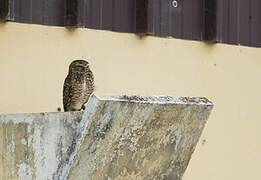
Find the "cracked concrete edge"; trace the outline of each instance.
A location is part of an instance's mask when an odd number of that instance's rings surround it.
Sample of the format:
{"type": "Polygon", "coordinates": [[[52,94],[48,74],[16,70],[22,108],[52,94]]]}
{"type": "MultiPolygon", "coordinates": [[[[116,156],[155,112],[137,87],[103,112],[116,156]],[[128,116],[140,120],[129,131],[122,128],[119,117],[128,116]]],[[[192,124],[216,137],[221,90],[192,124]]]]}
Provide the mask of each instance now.
{"type": "Polygon", "coordinates": [[[90,117],[95,112],[94,110],[99,102],[97,98],[93,95],[88,102],[86,106],[86,108],[83,114],[82,119],[78,125],[77,130],[77,134],[72,146],[71,147],[71,153],[69,157],[67,162],[61,165],[56,176],[56,179],[63,180],[67,179],[73,163],[75,159],[76,157],[77,159],[77,153],[81,145],[81,143],[84,138],[86,134],[86,129],[87,129],[90,117]]]}

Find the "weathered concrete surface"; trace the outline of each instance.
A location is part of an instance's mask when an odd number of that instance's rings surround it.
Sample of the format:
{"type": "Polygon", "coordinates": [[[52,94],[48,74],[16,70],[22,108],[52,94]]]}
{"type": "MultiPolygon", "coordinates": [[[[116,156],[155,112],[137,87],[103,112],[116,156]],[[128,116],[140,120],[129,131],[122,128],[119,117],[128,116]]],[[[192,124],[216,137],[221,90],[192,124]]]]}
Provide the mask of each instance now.
{"type": "Polygon", "coordinates": [[[94,96],[89,101],[86,110],[83,115],[82,125],[83,133],[77,140],[76,147],[71,156],[69,165],[64,170],[61,174],[61,179],[80,180],[100,180],[104,179],[119,180],[158,180],[163,179],[176,180],[180,180],[185,171],[206,122],[213,106],[211,102],[204,98],[149,97],[125,96],[111,98],[103,97],[98,98],[94,96]]]}
{"type": "Polygon", "coordinates": [[[49,180],[53,179],[63,180],[67,179],[76,180],[94,180],[111,179],[116,180],[163,179],[180,180],[187,166],[191,156],[213,106],[211,102],[204,98],[147,97],[130,96],[108,97],[99,97],[93,96],[89,101],[84,112],[54,113],[0,115],[0,180],[49,180]]]}
{"type": "Polygon", "coordinates": [[[69,154],[71,154],[71,149],[73,142],[76,137],[78,124],[82,118],[82,112],[77,112],[73,113],[52,113],[28,114],[0,115],[0,180],[28,180],[35,179],[40,180],[55,179],[59,169],[63,164],[67,162],[69,154]]]}

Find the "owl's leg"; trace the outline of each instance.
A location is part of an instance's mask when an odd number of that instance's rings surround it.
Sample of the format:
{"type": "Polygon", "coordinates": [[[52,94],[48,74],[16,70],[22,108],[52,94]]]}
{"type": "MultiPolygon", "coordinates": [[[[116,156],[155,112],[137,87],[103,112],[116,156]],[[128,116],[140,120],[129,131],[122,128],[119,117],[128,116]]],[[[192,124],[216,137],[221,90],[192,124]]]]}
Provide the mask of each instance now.
{"type": "Polygon", "coordinates": [[[87,101],[82,105],[81,109],[85,110],[86,106],[85,108],[85,104],[87,104],[90,98],[94,93],[93,91],[89,96],[87,101]]]}
{"type": "Polygon", "coordinates": [[[86,110],[84,109],[86,108],[84,104],[83,104],[81,108],[82,110],[86,110]]]}

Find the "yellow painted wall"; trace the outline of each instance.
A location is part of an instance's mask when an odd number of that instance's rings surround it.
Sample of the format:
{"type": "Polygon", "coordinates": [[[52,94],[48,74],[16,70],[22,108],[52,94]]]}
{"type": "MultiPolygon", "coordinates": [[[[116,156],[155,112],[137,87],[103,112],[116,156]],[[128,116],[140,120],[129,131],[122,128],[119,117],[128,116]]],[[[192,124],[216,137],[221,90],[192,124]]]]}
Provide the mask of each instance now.
{"type": "Polygon", "coordinates": [[[261,115],[260,111],[261,105],[261,85],[260,81],[261,73],[261,49],[220,44],[208,44],[201,42],[153,37],[140,38],[134,34],[120,33],[83,29],[71,31],[61,27],[55,27],[10,23],[1,23],[0,31],[0,113],[56,111],[57,107],[61,107],[62,87],[69,63],[74,59],[88,59],[95,75],[98,94],[125,94],[158,95],[191,96],[204,96],[215,102],[215,107],[187,170],[184,176],[184,180],[242,180],[250,179],[255,180],[261,179],[260,171],[261,153],[261,115]]]}

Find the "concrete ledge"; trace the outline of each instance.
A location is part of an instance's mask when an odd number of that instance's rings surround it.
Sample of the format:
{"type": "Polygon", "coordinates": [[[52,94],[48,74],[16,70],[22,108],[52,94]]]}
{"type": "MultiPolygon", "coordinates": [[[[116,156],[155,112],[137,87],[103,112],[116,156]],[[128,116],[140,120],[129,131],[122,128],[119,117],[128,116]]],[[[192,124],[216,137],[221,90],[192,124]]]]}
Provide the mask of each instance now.
{"type": "Polygon", "coordinates": [[[7,115],[0,115],[0,179],[6,180],[13,179],[25,180],[36,179],[72,179],[76,180],[87,179],[164,179],[180,180],[183,175],[213,106],[211,102],[204,98],[192,98],[157,96],[151,97],[129,96],[99,97],[93,96],[89,101],[84,112],[58,113],[27,114],[7,115]]]}

